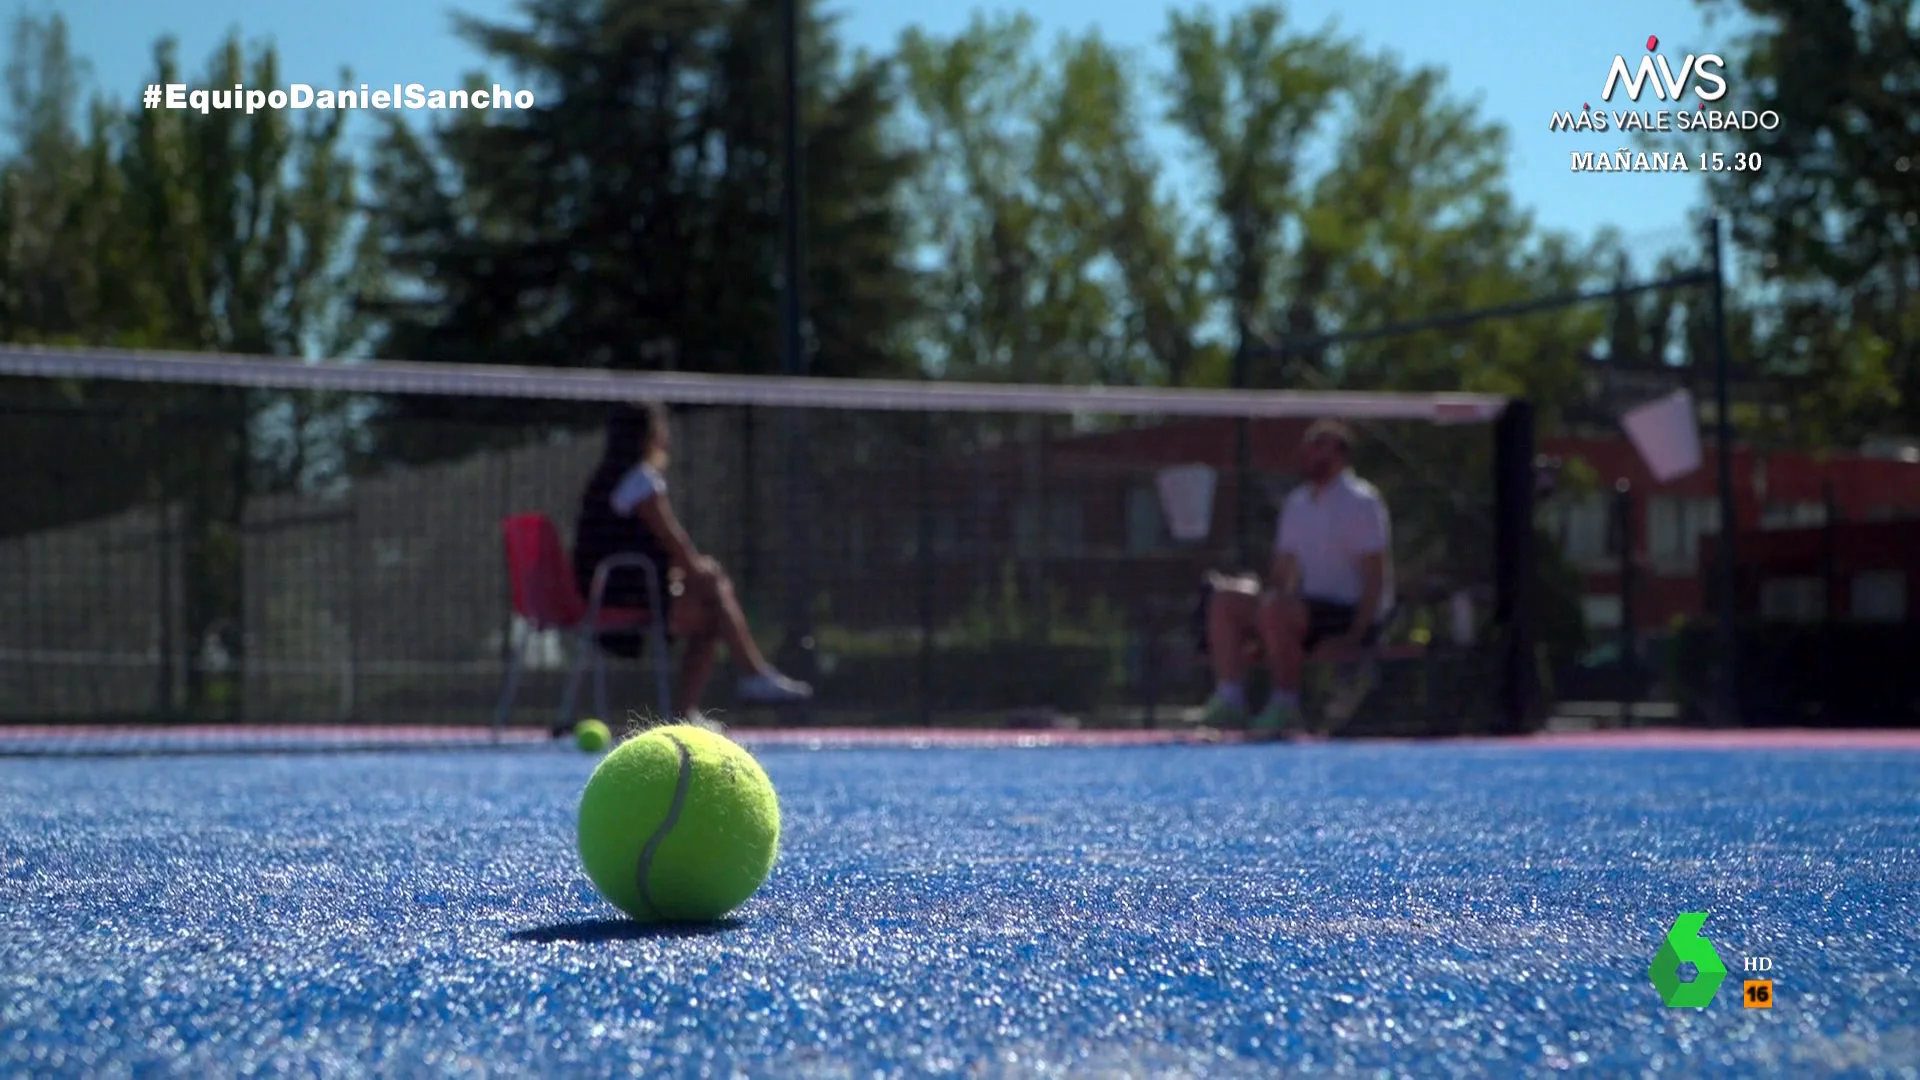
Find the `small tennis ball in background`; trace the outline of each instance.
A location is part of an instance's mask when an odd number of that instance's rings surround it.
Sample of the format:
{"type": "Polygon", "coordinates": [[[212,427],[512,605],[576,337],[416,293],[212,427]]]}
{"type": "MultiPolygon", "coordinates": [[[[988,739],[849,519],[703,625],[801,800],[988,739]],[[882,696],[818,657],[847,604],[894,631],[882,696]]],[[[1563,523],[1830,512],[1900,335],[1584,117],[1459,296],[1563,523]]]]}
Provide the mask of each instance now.
{"type": "Polygon", "coordinates": [[[640,922],[709,922],[733,912],[763,885],[776,859],[781,818],[776,793],[763,768],[745,749],[719,733],[688,724],[657,727],[629,738],[599,762],[582,795],[578,818],[578,848],[586,873],[604,898],[640,922]]]}
{"type": "Polygon", "coordinates": [[[575,726],[574,735],[576,744],[580,750],[591,753],[596,753],[604,749],[611,739],[611,732],[604,723],[596,719],[586,719],[575,726]]]}

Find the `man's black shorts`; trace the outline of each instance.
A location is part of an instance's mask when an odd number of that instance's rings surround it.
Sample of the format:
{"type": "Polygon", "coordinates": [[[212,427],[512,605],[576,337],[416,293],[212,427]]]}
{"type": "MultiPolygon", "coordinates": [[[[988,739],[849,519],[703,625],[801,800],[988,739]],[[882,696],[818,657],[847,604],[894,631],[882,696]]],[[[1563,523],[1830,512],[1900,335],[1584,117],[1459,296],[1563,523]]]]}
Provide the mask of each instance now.
{"type": "MultiPolygon", "coordinates": [[[[1355,605],[1311,598],[1303,598],[1308,611],[1308,628],[1303,647],[1309,653],[1326,641],[1341,637],[1351,630],[1357,609],[1355,605]]],[[[1361,640],[1363,646],[1373,645],[1381,632],[1377,622],[1368,628],[1361,640]]]]}
{"type": "MultiPolygon", "coordinates": [[[[1303,648],[1309,653],[1326,641],[1345,635],[1351,628],[1356,611],[1356,605],[1308,597],[1303,599],[1308,611],[1308,628],[1303,648]]],[[[1208,654],[1208,609],[1214,589],[1210,581],[1202,586],[1193,618],[1193,630],[1200,655],[1208,654]]],[[[1376,644],[1382,628],[1377,620],[1362,637],[1361,643],[1366,646],[1376,644]]]]}

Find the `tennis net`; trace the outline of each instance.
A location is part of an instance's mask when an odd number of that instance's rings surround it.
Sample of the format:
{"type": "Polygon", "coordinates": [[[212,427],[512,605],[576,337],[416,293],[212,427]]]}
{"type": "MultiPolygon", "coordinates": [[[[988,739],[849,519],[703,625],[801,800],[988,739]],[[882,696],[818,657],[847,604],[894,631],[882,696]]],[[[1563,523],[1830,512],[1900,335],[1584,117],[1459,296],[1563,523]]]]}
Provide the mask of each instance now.
{"type": "MultiPolygon", "coordinates": [[[[1525,627],[1526,483],[1531,453],[1525,407],[1485,396],[1244,393],[751,378],[291,360],[17,348],[0,349],[0,422],[6,423],[4,515],[0,515],[0,720],[9,725],[325,725],[350,730],[491,724],[510,661],[524,670],[506,728],[536,733],[554,722],[582,639],[515,614],[503,557],[502,520],[543,513],[568,535],[611,403],[650,399],[673,406],[672,499],[698,545],[728,567],[769,656],[818,684],[808,723],[844,725],[1154,727],[1186,722],[1208,687],[1195,639],[1196,594],[1208,570],[1265,568],[1279,499],[1296,481],[1295,448],[1312,418],[1338,416],[1360,429],[1357,466],[1393,506],[1399,603],[1389,641],[1393,672],[1355,730],[1422,732],[1504,729],[1517,721],[1525,627]]],[[[622,708],[650,709],[653,684],[640,661],[610,659],[612,698],[622,708]]],[[[731,724],[777,723],[734,702],[723,677],[708,701],[731,724]]]]}

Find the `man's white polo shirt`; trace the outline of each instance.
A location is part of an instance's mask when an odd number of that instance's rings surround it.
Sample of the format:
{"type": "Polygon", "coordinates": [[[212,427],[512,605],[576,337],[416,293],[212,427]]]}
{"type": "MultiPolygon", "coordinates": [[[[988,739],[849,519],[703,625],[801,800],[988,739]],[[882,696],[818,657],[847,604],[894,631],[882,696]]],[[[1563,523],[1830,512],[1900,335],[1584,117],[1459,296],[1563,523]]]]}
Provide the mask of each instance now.
{"type": "MultiPolygon", "coordinates": [[[[1359,563],[1365,555],[1390,552],[1391,531],[1389,510],[1376,487],[1347,470],[1317,493],[1311,484],[1304,484],[1290,492],[1283,505],[1276,537],[1277,550],[1292,556],[1297,566],[1302,598],[1352,606],[1359,602],[1363,589],[1359,563]]],[[[1388,557],[1378,612],[1383,615],[1393,608],[1395,587],[1392,562],[1388,557]]]]}

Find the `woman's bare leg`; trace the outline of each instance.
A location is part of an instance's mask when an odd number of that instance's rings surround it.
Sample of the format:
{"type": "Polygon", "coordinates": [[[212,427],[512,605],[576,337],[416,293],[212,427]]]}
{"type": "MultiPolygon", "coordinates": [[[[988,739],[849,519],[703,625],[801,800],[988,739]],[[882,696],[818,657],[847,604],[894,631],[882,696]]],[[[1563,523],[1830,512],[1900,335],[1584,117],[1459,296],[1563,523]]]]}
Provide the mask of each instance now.
{"type": "Polygon", "coordinates": [[[710,634],[686,639],[675,689],[675,715],[685,717],[699,711],[702,698],[711,678],[717,657],[718,638],[710,634]]]}
{"type": "Polygon", "coordinates": [[[751,633],[746,617],[738,602],[730,577],[723,573],[711,578],[695,578],[688,582],[688,598],[711,614],[714,630],[727,644],[734,661],[746,670],[757,673],[768,673],[774,670],[759,648],[751,633]]]}
{"type": "MultiPolygon", "coordinates": [[[[811,699],[812,687],[783,676],[763,655],[752,635],[729,578],[723,572],[690,579],[676,612],[684,608],[688,620],[704,631],[707,640],[725,640],[735,663],[745,671],[739,687],[740,701],[774,705],[795,704],[811,699]]],[[[711,645],[695,674],[703,681],[711,672],[711,645]]],[[[689,663],[695,663],[690,653],[689,663]]]]}

